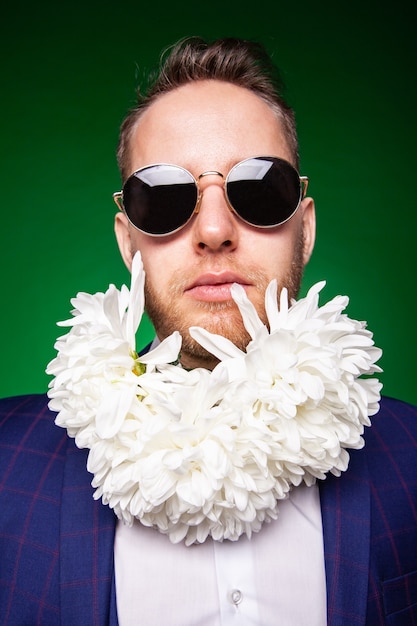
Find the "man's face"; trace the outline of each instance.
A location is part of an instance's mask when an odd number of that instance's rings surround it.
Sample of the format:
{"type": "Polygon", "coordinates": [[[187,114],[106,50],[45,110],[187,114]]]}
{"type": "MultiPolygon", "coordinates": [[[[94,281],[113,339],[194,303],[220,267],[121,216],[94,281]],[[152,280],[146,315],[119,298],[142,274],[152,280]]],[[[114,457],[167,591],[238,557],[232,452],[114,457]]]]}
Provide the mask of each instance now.
{"type": "MultiPolygon", "coordinates": [[[[130,225],[122,212],[116,215],[116,234],[123,258],[129,269],[134,252],[140,249],[146,274],[146,309],[161,340],[178,329],[183,337],[181,362],[187,367],[213,367],[216,361],[191,339],[188,332],[189,326],[200,326],[229,338],[241,348],[246,346],[249,338],[242,324],[240,314],[230,295],[230,287],[235,281],[243,286],[262,319],[265,319],[264,294],[270,279],[277,278],[279,289],[287,285],[291,296],[296,297],[303,269],[312,252],[315,234],[314,204],[311,198],[305,198],[296,214],[286,224],[270,229],[260,229],[244,223],[229,208],[224,195],[223,178],[209,174],[199,180],[202,197],[199,211],[184,228],[172,235],[156,238],[142,233],[130,225]]],[[[255,156],[276,156],[292,161],[279,121],[270,107],[258,97],[246,89],[223,82],[213,80],[190,83],[162,96],[143,114],[136,126],[131,145],[131,173],[144,166],[160,162],[179,165],[189,170],[197,180],[201,173],[214,170],[226,175],[235,164],[244,159],[255,156]]]]}

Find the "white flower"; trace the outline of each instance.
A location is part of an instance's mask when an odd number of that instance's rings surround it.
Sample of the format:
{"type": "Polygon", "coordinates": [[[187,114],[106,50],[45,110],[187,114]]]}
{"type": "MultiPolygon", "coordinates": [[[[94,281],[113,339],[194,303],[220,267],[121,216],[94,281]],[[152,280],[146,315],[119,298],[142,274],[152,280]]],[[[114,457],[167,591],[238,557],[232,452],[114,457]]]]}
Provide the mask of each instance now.
{"type": "MultiPolygon", "coordinates": [[[[349,458],[343,448],[359,448],[363,446],[363,428],[370,425],[369,417],[378,411],[381,386],[378,380],[359,377],[382,371],[375,363],[381,357],[381,350],[375,347],[370,333],[363,323],[351,319],[342,313],[348,303],[348,298],[338,296],[319,309],[317,296],[326,283],[320,282],[310,290],[306,297],[288,307],[287,291],[282,290],[278,309],[276,281],[271,281],[266,293],[265,304],[270,330],[262,323],[241,286],[235,284],[231,290],[251,338],[245,353],[240,351],[228,340],[199,328],[189,329],[192,337],[222,361],[220,367],[226,367],[231,381],[248,380],[256,388],[253,412],[263,423],[268,424],[273,439],[285,443],[285,455],[292,451],[291,463],[296,462],[306,473],[304,480],[310,485],[312,477],[323,478],[328,471],[337,474],[346,469],[349,458]]],[[[234,403],[239,399],[233,396],[230,402],[234,403]]],[[[285,458],[280,458],[279,463],[285,463],[285,458]]]]}
{"type": "Polygon", "coordinates": [[[55,376],[49,387],[50,408],[58,412],[56,423],[66,428],[79,447],[89,447],[88,470],[94,474],[95,496],[113,508],[118,517],[130,525],[135,518],[169,536],[172,541],[203,542],[209,535],[217,540],[238,539],[240,535],[259,531],[263,523],[277,517],[277,501],[287,496],[292,486],[324,479],[328,471],[337,475],[348,467],[348,448],[361,448],[363,430],[378,407],[381,385],[375,378],[362,378],[382,370],[375,364],[381,354],[365,325],[343,315],[348,298],[337,297],[319,308],[318,295],[325,283],[314,285],[305,298],[288,306],[286,289],[282,290],[278,307],[276,281],[271,282],[264,297],[269,326],[263,324],[242,287],[235,284],[231,290],[251,339],[244,353],[225,338],[195,327],[189,330],[194,338],[221,361],[212,372],[198,367],[190,372],[175,364],[182,340],[176,332],[151,352],[138,358],[134,338],[144,309],[142,264],[138,252],[133,262],[131,291],[110,286],[106,294],[79,294],[74,301],[73,319],[62,324],[72,328],[56,342],[58,354],[46,370],[55,376]]]}
{"type": "MultiPolygon", "coordinates": [[[[117,433],[141,390],[139,373],[145,363],[170,362],[177,358],[181,343],[180,333],[175,333],[146,356],[138,358],[135,347],[135,335],[144,311],[144,273],[140,255],[135,255],[132,266],[132,284],[131,291],[124,285],[120,292],[111,284],[106,293],[89,294],[80,292],[71,302],[75,308],[72,312],[74,317],[58,325],[71,327],[70,332],[57,340],[55,346],[59,355],[47,366],[47,373],[56,376],[51,382],[49,392],[51,410],[59,411],[56,424],[68,427],[69,436],[78,436],[78,429],[94,421],[98,437],[111,438],[117,433]]],[[[81,430],[77,443],[83,448],[85,444],[81,430]]]]}

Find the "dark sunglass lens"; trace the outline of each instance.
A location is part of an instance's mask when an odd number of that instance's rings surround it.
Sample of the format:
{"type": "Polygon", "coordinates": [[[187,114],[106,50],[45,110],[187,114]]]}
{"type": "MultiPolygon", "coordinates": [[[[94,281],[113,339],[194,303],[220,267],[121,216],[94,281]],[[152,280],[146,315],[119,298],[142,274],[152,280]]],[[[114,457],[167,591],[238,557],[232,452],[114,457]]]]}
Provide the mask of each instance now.
{"type": "Polygon", "coordinates": [[[194,180],[188,171],[176,166],[161,164],[142,169],[132,175],[126,182],[123,188],[123,201],[126,214],[133,225],[146,233],[153,235],[164,235],[176,231],[186,223],[193,213],[197,200],[198,191],[194,180]]]}
{"type": "Polygon", "coordinates": [[[229,174],[227,185],[227,192],[230,203],[238,214],[246,221],[253,225],[261,227],[269,227],[281,224],[290,218],[297,208],[300,201],[301,187],[298,173],[287,161],[272,157],[258,157],[243,161],[234,167],[229,174]]]}

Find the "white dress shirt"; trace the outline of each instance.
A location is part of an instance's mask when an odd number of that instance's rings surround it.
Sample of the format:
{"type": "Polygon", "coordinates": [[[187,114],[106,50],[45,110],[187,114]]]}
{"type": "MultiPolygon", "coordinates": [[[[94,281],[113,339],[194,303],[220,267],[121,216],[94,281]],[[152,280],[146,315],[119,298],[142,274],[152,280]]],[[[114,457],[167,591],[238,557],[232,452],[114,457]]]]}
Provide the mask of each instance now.
{"type": "Polygon", "coordinates": [[[321,512],[317,486],[311,487],[300,486],[292,490],[289,498],[279,502],[279,519],[264,525],[259,533],[253,534],[250,540],[244,535],[237,541],[216,542],[209,539],[204,543],[187,547],[183,544],[172,544],[168,537],[137,522],[131,528],[119,522],[117,526],[115,544],[115,567],[117,606],[120,626],[326,626],[326,592],[321,512]]]}

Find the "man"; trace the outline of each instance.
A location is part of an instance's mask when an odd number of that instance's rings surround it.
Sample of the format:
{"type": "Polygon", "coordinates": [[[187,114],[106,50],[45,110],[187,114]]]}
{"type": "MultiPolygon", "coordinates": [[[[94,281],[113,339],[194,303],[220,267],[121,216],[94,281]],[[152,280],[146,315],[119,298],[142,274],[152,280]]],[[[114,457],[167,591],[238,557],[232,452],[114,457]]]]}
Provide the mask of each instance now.
{"type": "MultiPolygon", "coordinates": [[[[86,469],[87,455],[58,427],[42,395],[3,400],[1,410],[0,607],[2,624],[211,624],[368,625],[417,623],[417,447],[416,408],[387,398],[365,434],[365,449],[352,451],[348,470],[339,477],[330,475],[316,485],[295,487],[280,504],[278,517],[251,536],[232,541],[206,540],[200,544],[171,543],[167,536],[136,521],[131,527],[118,521],[111,509],[92,497],[91,476],[86,469]]],[[[174,47],[153,87],[122,125],[118,154],[124,192],[115,196],[122,209],[116,216],[115,229],[122,257],[130,270],[135,253],[140,250],[146,274],[146,306],[160,342],[178,330],[182,336],[181,365],[188,370],[200,367],[212,370],[219,360],[190,335],[189,328],[197,326],[228,339],[244,351],[250,338],[231,294],[233,284],[241,285],[263,321],[268,322],[264,302],[266,289],[273,278],[295,298],[315,241],[314,201],[305,194],[306,181],[298,176],[298,153],[293,113],[281,98],[271,65],[260,46],[239,40],[220,40],[210,44],[194,37],[174,47]],[[265,187],[252,196],[253,171],[261,181],[265,169],[275,175],[273,192],[280,195],[279,210],[270,208],[265,187]]]]}

